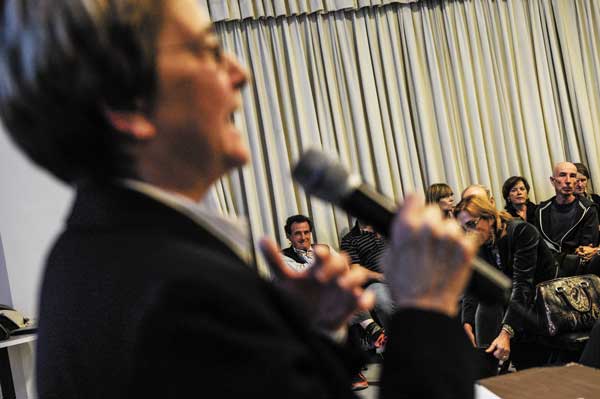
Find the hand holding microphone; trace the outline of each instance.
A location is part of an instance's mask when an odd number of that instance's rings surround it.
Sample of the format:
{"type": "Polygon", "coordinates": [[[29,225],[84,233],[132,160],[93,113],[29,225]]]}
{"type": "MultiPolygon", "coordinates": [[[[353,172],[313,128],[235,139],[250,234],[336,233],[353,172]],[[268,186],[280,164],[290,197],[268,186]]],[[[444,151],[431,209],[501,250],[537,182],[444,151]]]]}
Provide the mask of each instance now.
{"type": "Polygon", "coordinates": [[[474,256],[477,246],[474,240],[465,237],[461,229],[454,221],[445,219],[437,206],[425,206],[422,199],[415,195],[409,195],[399,209],[391,226],[389,247],[383,260],[384,274],[395,304],[399,308],[415,308],[436,311],[454,317],[458,312],[459,297],[463,292],[471,272],[469,265],[474,256]]]}
{"type": "MultiPolygon", "coordinates": [[[[293,176],[303,187],[307,193],[339,206],[350,214],[366,221],[384,236],[391,236],[390,249],[385,273],[396,301],[405,302],[410,298],[420,298],[428,302],[433,298],[423,299],[436,290],[445,289],[441,297],[437,297],[434,301],[445,301],[456,295],[456,288],[463,289],[461,281],[466,279],[469,273],[464,271],[466,262],[470,261],[473,271],[469,289],[482,301],[490,303],[506,303],[512,283],[505,275],[478,258],[473,258],[474,249],[470,239],[466,238],[456,223],[451,220],[442,220],[439,210],[425,207],[414,198],[408,197],[404,205],[400,207],[397,215],[398,207],[393,201],[376,192],[357,177],[348,173],[343,166],[318,151],[309,150],[300,159],[292,172],[293,176]]],[[[424,303],[422,307],[432,307],[431,303],[424,303]]]]}

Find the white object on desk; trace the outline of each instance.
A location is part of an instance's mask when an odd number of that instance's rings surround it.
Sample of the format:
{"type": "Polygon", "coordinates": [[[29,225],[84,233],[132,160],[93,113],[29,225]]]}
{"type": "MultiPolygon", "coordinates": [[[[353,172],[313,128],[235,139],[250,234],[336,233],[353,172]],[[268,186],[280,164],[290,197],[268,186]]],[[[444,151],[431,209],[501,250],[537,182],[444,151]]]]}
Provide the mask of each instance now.
{"type": "Polygon", "coordinates": [[[16,399],[35,399],[37,396],[35,389],[34,378],[34,346],[31,344],[38,338],[34,332],[29,334],[16,335],[6,340],[0,342],[0,350],[6,350],[8,353],[12,377],[14,391],[16,399]]]}
{"type": "Polygon", "coordinates": [[[501,399],[501,398],[482,385],[476,384],[475,385],[475,399],[501,399]]]}
{"type": "Polygon", "coordinates": [[[17,335],[10,338],[8,340],[0,341],[0,348],[10,347],[13,346],[29,342],[33,342],[37,339],[37,335],[33,333],[29,334],[17,335]]]}

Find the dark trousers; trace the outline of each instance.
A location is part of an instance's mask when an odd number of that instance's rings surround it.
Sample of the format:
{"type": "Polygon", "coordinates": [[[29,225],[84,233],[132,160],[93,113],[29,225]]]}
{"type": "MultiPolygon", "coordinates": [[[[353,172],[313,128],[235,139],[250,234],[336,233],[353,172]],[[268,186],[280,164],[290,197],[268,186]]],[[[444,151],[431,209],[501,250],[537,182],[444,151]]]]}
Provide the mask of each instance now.
{"type": "Polygon", "coordinates": [[[477,348],[477,354],[476,358],[477,363],[475,368],[476,372],[476,380],[491,377],[498,375],[499,361],[491,353],[487,353],[484,351],[488,348],[477,348]]]}
{"type": "Polygon", "coordinates": [[[520,342],[512,340],[511,345],[511,361],[517,371],[520,371],[528,368],[544,366],[548,363],[550,357],[551,351],[548,347],[541,345],[536,342],[520,342]]]}

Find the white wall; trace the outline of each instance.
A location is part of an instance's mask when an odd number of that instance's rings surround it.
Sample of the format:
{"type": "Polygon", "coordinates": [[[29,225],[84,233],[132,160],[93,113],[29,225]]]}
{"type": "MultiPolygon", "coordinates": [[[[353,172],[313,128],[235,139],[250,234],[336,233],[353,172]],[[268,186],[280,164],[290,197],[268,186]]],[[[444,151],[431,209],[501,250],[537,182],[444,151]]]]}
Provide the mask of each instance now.
{"type": "Polygon", "coordinates": [[[70,206],[72,195],[70,189],[30,162],[18,151],[0,124],[0,236],[2,241],[13,306],[26,316],[37,318],[38,290],[46,254],[58,232],[62,229],[63,221],[70,206]]]}

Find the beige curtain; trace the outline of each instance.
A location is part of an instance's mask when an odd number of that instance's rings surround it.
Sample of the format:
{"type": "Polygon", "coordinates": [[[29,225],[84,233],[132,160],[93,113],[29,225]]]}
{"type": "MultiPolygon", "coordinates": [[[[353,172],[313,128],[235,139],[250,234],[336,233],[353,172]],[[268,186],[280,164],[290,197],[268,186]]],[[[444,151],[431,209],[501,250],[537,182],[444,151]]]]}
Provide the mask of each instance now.
{"type": "MultiPolygon", "coordinates": [[[[600,2],[593,0],[467,0],[463,1],[423,1],[411,4],[392,4],[314,13],[312,7],[335,10],[336,1],[287,1],[279,11],[291,12],[290,4],[303,5],[303,10],[284,17],[240,18],[215,24],[227,50],[235,53],[252,71],[254,82],[243,92],[244,108],[236,117],[252,152],[252,163],[219,182],[208,201],[225,214],[248,215],[254,238],[267,234],[287,245],[282,226],[286,217],[299,212],[314,218],[318,240],[338,248],[339,237],[349,226],[348,216],[328,205],[306,197],[290,178],[290,167],[305,149],[316,146],[333,155],[384,193],[400,201],[406,192],[420,191],[435,182],[448,182],[457,194],[471,182],[490,186],[502,207],[501,185],[511,175],[523,175],[532,183],[532,199],[540,201],[553,195],[548,178],[554,163],[564,160],[581,161],[590,166],[594,186],[600,188],[600,172],[597,161],[600,148],[600,2]]],[[[262,14],[268,1],[209,1],[212,13],[216,5],[263,5],[262,14]]]]}

